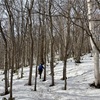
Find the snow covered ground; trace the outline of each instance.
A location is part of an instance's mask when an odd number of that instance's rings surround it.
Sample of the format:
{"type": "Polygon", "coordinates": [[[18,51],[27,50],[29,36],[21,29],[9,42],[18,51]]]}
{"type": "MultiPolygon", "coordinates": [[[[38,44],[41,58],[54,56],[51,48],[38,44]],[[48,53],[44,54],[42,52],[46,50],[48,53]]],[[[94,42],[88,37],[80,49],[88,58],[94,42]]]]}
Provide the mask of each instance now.
{"type": "MultiPolygon", "coordinates": [[[[63,90],[64,85],[64,81],[62,79],[61,81],[62,75],[63,64],[60,60],[59,62],[56,66],[54,70],[55,70],[55,86],[51,87],[48,86],[51,84],[50,68],[48,64],[47,69],[47,80],[44,82],[38,78],[40,77],[38,75],[37,84],[37,91],[34,91],[34,80],[35,66],[33,66],[33,84],[32,86],[28,86],[24,84],[28,83],[29,69],[29,67],[25,68],[24,69],[24,78],[20,79],[17,79],[17,75],[15,74],[14,74],[13,91],[13,95],[15,98],[15,100],[100,100],[100,91],[99,89],[91,88],[88,84],[93,82],[94,80],[93,62],[93,58],[89,56],[91,55],[89,54],[84,56],[83,56],[80,64],[75,64],[72,58],[68,59],[67,68],[67,73],[68,81],[67,79],[68,84],[67,86],[67,90],[63,90]]],[[[4,76],[2,73],[4,72],[0,71],[0,92],[1,94],[4,90],[4,79],[3,81],[1,80],[5,77],[4,76]]],[[[3,96],[0,96],[0,100],[2,100],[3,96]]],[[[9,94],[4,97],[8,98],[9,96],[9,94]]],[[[43,79],[43,74],[42,77],[43,79]]]]}

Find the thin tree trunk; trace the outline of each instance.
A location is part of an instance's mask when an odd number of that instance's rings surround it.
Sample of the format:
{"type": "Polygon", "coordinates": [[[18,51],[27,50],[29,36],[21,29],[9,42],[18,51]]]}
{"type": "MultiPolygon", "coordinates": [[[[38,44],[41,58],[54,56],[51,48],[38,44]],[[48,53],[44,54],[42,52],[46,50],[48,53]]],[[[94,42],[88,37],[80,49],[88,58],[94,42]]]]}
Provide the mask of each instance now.
{"type": "Polygon", "coordinates": [[[10,99],[12,100],[13,99],[12,88],[13,81],[13,77],[14,63],[14,48],[15,44],[14,33],[14,20],[13,15],[11,9],[9,5],[9,1],[5,0],[5,4],[7,11],[7,12],[9,16],[9,20],[10,30],[10,34],[12,45],[12,58],[11,56],[12,60],[11,71],[11,76],[10,89],[10,99]]]}
{"type": "Polygon", "coordinates": [[[14,46],[13,44],[12,51],[12,58],[11,71],[11,77],[10,81],[11,79],[10,84],[10,99],[12,100],[13,99],[12,88],[13,81],[13,77],[14,65],[14,46]]]}
{"type": "Polygon", "coordinates": [[[34,0],[31,0],[28,8],[28,15],[29,13],[28,17],[29,29],[29,33],[31,41],[31,51],[30,55],[31,53],[30,58],[30,67],[29,76],[28,85],[31,85],[32,83],[32,75],[33,61],[33,48],[34,48],[33,44],[34,44],[32,32],[32,17],[31,19],[32,15],[31,15],[34,2],[34,0]]]}
{"type": "Polygon", "coordinates": [[[66,71],[67,59],[65,57],[64,64],[64,80],[65,82],[64,86],[64,90],[66,90],[67,86],[67,82],[66,75],[66,71]]]}
{"type": "Polygon", "coordinates": [[[36,64],[35,76],[35,80],[34,91],[37,91],[37,66],[36,64]]]}
{"type": "Polygon", "coordinates": [[[66,90],[67,85],[66,87],[67,83],[66,78],[67,80],[66,74],[67,70],[66,72],[67,68],[66,70],[67,62],[68,52],[70,39],[70,9],[71,11],[70,5],[70,1],[68,0],[68,5],[69,3],[68,8],[68,13],[67,26],[67,34],[65,40],[66,38],[65,42],[64,53],[64,60],[63,58],[64,62],[63,73],[63,78],[61,79],[65,80],[64,89],[66,90]]]}
{"type": "Polygon", "coordinates": [[[32,74],[33,62],[33,40],[31,40],[31,49],[30,62],[30,67],[29,78],[28,85],[31,85],[32,83],[32,74]]]}
{"type": "Polygon", "coordinates": [[[5,74],[5,94],[6,94],[10,93],[8,91],[8,78],[7,74],[8,76],[7,72],[8,68],[7,55],[7,41],[3,31],[1,25],[1,21],[0,23],[0,31],[5,44],[4,46],[5,50],[5,72],[4,70],[5,74]]]}
{"type": "Polygon", "coordinates": [[[50,64],[51,74],[52,82],[50,86],[54,86],[55,82],[54,81],[54,44],[53,31],[53,26],[52,21],[51,10],[52,4],[52,0],[49,0],[49,11],[50,23],[50,27],[51,41],[51,50],[50,48],[51,52],[51,59],[50,64]]]}
{"type": "Polygon", "coordinates": [[[46,81],[46,53],[47,55],[46,50],[46,31],[45,34],[45,43],[44,48],[45,46],[44,55],[44,67],[45,65],[44,70],[44,77],[43,81],[46,81]]]}
{"type": "Polygon", "coordinates": [[[37,54],[36,65],[35,76],[35,80],[34,91],[37,91],[37,73],[38,75],[37,70],[38,63],[39,55],[39,40],[38,42],[38,50],[37,54]]]}

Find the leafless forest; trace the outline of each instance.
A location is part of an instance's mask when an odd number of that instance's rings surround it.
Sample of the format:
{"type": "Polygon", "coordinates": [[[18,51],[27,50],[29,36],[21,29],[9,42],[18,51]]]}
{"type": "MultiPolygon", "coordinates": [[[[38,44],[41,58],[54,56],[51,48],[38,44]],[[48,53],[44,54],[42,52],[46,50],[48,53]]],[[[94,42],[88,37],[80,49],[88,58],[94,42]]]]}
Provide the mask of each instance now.
{"type": "Polygon", "coordinates": [[[98,71],[99,67],[99,63],[98,59],[100,51],[100,0],[0,0],[0,69],[4,70],[5,80],[5,93],[3,94],[7,94],[10,92],[10,99],[12,100],[12,91],[13,73],[16,73],[15,72],[19,74],[19,78],[23,78],[23,67],[31,66],[30,67],[28,85],[31,85],[32,80],[32,69],[33,65],[36,65],[36,69],[35,82],[34,90],[36,91],[37,71],[37,66],[42,62],[44,62],[45,69],[44,72],[44,82],[46,79],[46,62],[50,63],[51,75],[51,82],[50,86],[53,86],[55,84],[54,77],[54,69],[56,60],[59,60],[63,61],[64,65],[63,69],[62,78],[65,82],[64,88],[66,91],[67,87],[66,72],[67,64],[67,59],[71,57],[73,57],[76,63],[81,63],[81,56],[91,52],[91,56],[94,56],[94,61],[95,65],[94,65],[96,69],[94,74],[96,75],[95,83],[95,87],[96,86],[100,85],[100,72],[98,71]],[[11,77],[9,77],[8,76],[9,71],[11,68],[11,77]],[[21,73],[18,72],[19,68],[21,69],[21,73]],[[8,91],[8,90],[9,85],[10,87],[10,91],[8,91]],[[60,56],[57,59],[56,58],[56,56],[60,56]]]}

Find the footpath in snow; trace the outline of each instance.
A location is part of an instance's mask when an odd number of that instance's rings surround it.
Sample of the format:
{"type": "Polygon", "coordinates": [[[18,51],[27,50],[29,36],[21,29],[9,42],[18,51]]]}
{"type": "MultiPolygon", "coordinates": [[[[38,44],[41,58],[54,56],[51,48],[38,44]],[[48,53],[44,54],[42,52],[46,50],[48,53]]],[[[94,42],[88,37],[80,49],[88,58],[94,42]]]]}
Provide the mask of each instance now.
{"type": "MultiPolygon", "coordinates": [[[[51,87],[48,86],[51,84],[50,67],[48,64],[47,69],[47,79],[44,83],[41,78],[40,80],[38,75],[37,82],[37,91],[34,91],[34,81],[35,66],[33,66],[33,78],[32,76],[33,81],[33,85],[31,86],[24,85],[28,82],[29,71],[29,67],[25,68],[24,69],[24,78],[20,79],[17,79],[17,75],[15,74],[14,73],[13,91],[13,95],[15,98],[15,100],[100,100],[100,89],[91,88],[88,84],[93,82],[94,80],[93,58],[88,54],[88,55],[83,56],[80,64],[75,64],[72,58],[68,59],[67,68],[67,78],[68,76],[67,82],[68,82],[67,86],[67,90],[63,90],[64,85],[64,81],[60,79],[62,78],[63,63],[60,61],[59,61],[54,70],[55,72],[55,86],[51,87]]],[[[4,80],[1,80],[4,78],[3,71],[0,71],[0,92],[1,94],[4,90],[4,80]]],[[[0,100],[4,97],[8,98],[9,96],[9,94],[5,96],[0,96],[0,100]]],[[[42,76],[43,78],[43,75],[42,76]]]]}

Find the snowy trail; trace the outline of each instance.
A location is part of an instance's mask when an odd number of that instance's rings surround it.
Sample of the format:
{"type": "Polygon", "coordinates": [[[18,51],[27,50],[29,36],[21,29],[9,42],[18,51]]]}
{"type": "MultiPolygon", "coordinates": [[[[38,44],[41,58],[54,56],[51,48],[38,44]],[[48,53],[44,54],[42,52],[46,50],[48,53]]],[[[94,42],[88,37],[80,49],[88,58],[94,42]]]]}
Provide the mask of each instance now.
{"type": "MultiPolygon", "coordinates": [[[[59,62],[54,69],[55,73],[55,86],[51,87],[48,86],[51,84],[50,68],[48,64],[47,69],[47,79],[44,83],[44,81],[42,81],[43,77],[43,73],[42,75],[42,79],[37,78],[37,91],[34,91],[34,79],[35,67],[33,66],[33,85],[31,86],[24,85],[28,82],[29,67],[25,68],[24,69],[24,78],[20,79],[17,79],[16,73],[14,76],[13,89],[13,94],[15,98],[15,100],[100,100],[100,90],[98,89],[91,88],[88,84],[94,81],[93,70],[93,61],[92,57],[89,57],[89,55],[85,55],[83,58],[82,63],[76,65],[72,59],[68,59],[67,68],[67,78],[68,76],[67,82],[68,82],[67,86],[67,90],[63,90],[62,88],[64,87],[64,81],[61,80],[62,76],[63,64],[60,60],[59,62]]],[[[2,73],[2,71],[0,71],[0,92],[1,94],[3,90],[4,92],[4,81],[2,81],[2,80],[4,76],[2,73]]],[[[2,100],[2,98],[4,97],[0,96],[0,100],[2,100]]],[[[9,95],[5,96],[8,97],[9,97],[9,95]]]]}

